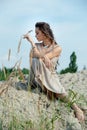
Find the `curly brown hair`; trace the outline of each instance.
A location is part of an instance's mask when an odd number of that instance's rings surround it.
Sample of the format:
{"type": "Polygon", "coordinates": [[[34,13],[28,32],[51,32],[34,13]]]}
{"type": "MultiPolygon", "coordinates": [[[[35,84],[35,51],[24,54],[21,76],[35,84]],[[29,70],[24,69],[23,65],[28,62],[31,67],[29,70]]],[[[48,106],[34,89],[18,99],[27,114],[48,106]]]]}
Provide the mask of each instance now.
{"type": "Polygon", "coordinates": [[[40,31],[42,31],[46,37],[48,37],[51,41],[51,43],[53,43],[57,44],[54,38],[54,35],[52,29],[51,29],[49,24],[45,22],[37,22],[35,25],[36,29],[38,27],[40,31]]]}

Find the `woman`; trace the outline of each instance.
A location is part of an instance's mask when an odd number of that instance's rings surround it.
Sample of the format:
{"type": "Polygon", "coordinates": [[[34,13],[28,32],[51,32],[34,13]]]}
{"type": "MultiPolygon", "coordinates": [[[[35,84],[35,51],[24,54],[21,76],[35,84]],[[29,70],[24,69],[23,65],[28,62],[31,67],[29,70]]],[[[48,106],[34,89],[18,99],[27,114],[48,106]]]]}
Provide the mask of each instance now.
{"type": "MultiPolygon", "coordinates": [[[[58,76],[55,69],[57,64],[58,59],[61,53],[62,49],[56,42],[54,38],[54,36],[49,24],[44,22],[37,22],[35,25],[35,31],[37,40],[40,42],[35,44],[31,37],[30,37],[28,33],[24,35],[24,39],[25,38],[31,43],[32,47],[31,53],[32,57],[32,60],[31,67],[34,74],[34,76],[33,76],[36,83],[38,83],[44,92],[45,91],[48,95],[48,96],[52,97],[53,95],[55,98],[59,98],[61,99],[65,102],[70,102],[70,99],[69,99],[65,90],[62,85],[61,85],[59,81],[58,76]]],[[[72,107],[75,113],[75,114],[79,121],[83,121],[84,119],[84,115],[82,110],[74,103],[73,103],[71,107],[72,107]]]]}

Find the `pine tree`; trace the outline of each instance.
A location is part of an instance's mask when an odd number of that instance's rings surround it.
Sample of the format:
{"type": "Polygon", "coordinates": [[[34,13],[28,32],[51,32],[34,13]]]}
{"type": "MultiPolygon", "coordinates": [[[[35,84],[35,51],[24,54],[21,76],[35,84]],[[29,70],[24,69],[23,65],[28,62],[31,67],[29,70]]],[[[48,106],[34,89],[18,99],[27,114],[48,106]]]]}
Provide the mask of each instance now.
{"type": "Polygon", "coordinates": [[[70,57],[70,60],[69,67],[65,68],[65,69],[60,71],[60,74],[69,73],[67,72],[73,73],[77,72],[78,67],[76,63],[77,58],[75,52],[73,52],[70,57]]]}
{"type": "Polygon", "coordinates": [[[77,71],[78,68],[76,62],[77,57],[76,56],[75,52],[73,52],[70,57],[70,62],[69,66],[70,70],[72,73],[77,71]]]}

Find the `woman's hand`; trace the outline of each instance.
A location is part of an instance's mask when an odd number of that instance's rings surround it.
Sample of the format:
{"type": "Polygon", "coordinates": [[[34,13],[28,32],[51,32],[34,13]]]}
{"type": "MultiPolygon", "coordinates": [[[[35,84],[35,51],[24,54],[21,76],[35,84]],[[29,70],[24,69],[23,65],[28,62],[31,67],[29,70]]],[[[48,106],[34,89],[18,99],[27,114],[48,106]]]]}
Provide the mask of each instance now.
{"type": "Polygon", "coordinates": [[[50,60],[47,56],[44,56],[42,59],[46,66],[48,68],[52,67],[52,64],[50,60]]]}
{"type": "Polygon", "coordinates": [[[31,30],[29,32],[23,35],[23,38],[26,39],[31,43],[32,47],[32,48],[36,48],[36,46],[31,37],[29,34],[29,33],[31,30]]]}
{"type": "Polygon", "coordinates": [[[29,36],[29,32],[25,34],[24,33],[23,38],[28,40],[32,45],[33,41],[30,35],[29,36]]]}

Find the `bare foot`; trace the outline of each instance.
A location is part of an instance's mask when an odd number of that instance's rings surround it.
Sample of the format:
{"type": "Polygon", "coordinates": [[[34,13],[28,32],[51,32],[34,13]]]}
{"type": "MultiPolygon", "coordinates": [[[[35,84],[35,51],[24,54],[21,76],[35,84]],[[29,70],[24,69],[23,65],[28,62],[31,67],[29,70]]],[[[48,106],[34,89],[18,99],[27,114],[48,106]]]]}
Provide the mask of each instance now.
{"type": "Polygon", "coordinates": [[[83,111],[79,108],[75,110],[75,114],[76,118],[80,121],[78,122],[83,122],[85,119],[83,111]]]}

